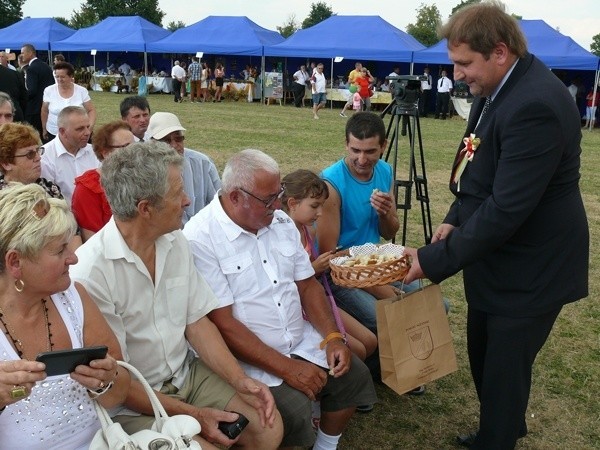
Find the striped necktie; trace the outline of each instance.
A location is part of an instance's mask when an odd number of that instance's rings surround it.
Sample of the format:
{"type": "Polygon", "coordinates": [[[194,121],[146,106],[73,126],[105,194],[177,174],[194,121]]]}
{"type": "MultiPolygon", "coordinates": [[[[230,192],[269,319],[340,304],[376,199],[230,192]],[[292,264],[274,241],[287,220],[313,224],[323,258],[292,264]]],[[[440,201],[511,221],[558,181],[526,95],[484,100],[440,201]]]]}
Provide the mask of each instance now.
{"type": "Polygon", "coordinates": [[[485,115],[489,108],[492,102],[492,101],[491,97],[488,96],[484,104],[483,110],[482,110],[480,118],[481,118],[485,115]]]}

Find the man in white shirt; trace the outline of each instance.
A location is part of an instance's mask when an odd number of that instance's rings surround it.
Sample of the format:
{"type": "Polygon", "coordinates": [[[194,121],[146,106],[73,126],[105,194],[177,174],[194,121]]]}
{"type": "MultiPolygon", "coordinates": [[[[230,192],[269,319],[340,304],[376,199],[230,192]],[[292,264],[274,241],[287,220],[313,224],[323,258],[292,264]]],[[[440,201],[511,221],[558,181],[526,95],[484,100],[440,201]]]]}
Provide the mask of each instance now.
{"type": "Polygon", "coordinates": [[[293,76],[292,90],[294,95],[294,103],[297,108],[302,107],[307,82],[310,80],[310,76],[307,71],[304,64],[300,66],[299,70],[294,73],[293,76]]]}
{"type": "Polygon", "coordinates": [[[326,96],[326,79],[323,73],[324,67],[322,63],[319,63],[316,67],[316,69],[311,78],[311,85],[313,105],[313,113],[314,119],[319,119],[317,112],[324,107],[325,107],[327,99],[326,96]]]}
{"type": "Polygon", "coordinates": [[[182,85],[185,81],[186,77],[186,72],[180,65],[180,63],[177,59],[174,63],[171,73],[173,83],[174,99],[175,102],[182,102],[183,98],[181,95],[181,89],[182,85]]]}
{"type": "MultiPolygon", "coordinates": [[[[114,217],[77,251],[78,263],[71,268],[72,277],[84,285],[118,338],[124,357],[139,370],[157,393],[159,399],[169,415],[182,414],[193,415],[202,425],[201,435],[195,437],[205,449],[216,449],[210,442],[225,447],[237,444],[243,448],[258,449],[277,449],[282,436],[281,418],[274,405],[272,394],[264,384],[246,375],[225,344],[219,331],[206,315],[219,303],[203,277],[196,271],[188,243],[180,230],[182,213],[190,201],[183,189],[181,167],[184,159],[164,143],[150,141],[133,144],[114,153],[102,165],[102,183],[114,217]],[[216,427],[219,421],[236,421],[238,414],[226,411],[235,411],[249,418],[249,424],[238,439],[229,439],[216,427]]],[[[155,420],[147,396],[139,382],[133,381],[123,408],[116,412],[115,419],[130,433],[149,428],[155,420]]]]}
{"type": "Polygon", "coordinates": [[[445,120],[448,113],[450,99],[450,95],[453,88],[453,83],[447,76],[446,70],[442,70],[440,79],[437,82],[437,91],[436,102],[435,119],[442,118],[440,119],[445,120]]]}
{"type": "Polygon", "coordinates": [[[243,150],[229,160],[223,173],[222,189],[210,204],[193,217],[186,225],[183,232],[190,242],[196,266],[214,291],[221,304],[208,315],[221,331],[227,344],[249,375],[270,386],[284,423],[284,437],[281,447],[309,447],[314,444],[314,449],[335,449],[342,433],[358,405],[375,403],[376,397],[372,381],[365,364],[348,350],[344,337],[339,331],[321,284],[314,278],[314,271],[294,223],[280,208],[283,191],[278,165],[272,158],[258,150],[243,150]],[[317,398],[321,400],[321,418],[316,440],[312,429],[310,401],[317,398]]]}
{"type": "Polygon", "coordinates": [[[182,227],[194,215],[208,204],[214,197],[216,193],[221,187],[221,182],[215,165],[209,157],[198,151],[184,147],[185,130],[176,115],[168,112],[156,112],[151,116],[147,133],[147,138],[163,142],[169,145],[184,157],[183,166],[183,179],[185,192],[190,199],[190,203],[184,210],[182,221],[182,227]]]}
{"type": "Polygon", "coordinates": [[[430,70],[427,66],[424,70],[424,76],[428,79],[421,81],[421,94],[419,100],[419,117],[427,117],[429,102],[430,102],[429,98],[432,88],[433,83],[432,81],[432,77],[430,74],[430,70]]]}
{"type": "Polygon", "coordinates": [[[91,134],[89,115],[82,106],[67,106],[58,114],[58,136],[43,146],[45,151],[41,159],[41,176],[56,183],[60,188],[65,199],[70,205],[74,187],[75,178],[88,170],[97,168],[100,164],[91,146],[88,142],[91,134]]]}

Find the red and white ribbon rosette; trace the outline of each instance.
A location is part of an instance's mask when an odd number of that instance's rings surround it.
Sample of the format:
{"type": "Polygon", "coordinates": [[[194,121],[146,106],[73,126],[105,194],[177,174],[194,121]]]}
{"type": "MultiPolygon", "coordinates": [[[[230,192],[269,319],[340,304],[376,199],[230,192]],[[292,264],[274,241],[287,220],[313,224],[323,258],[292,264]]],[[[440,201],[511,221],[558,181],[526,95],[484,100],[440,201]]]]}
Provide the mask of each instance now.
{"type": "Polygon", "coordinates": [[[460,155],[460,161],[457,166],[454,172],[452,179],[452,183],[458,183],[457,191],[460,191],[460,179],[467,165],[467,163],[473,160],[474,154],[481,142],[480,138],[477,138],[475,134],[471,132],[470,136],[464,138],[463,140],[465,147],[461,150],[460,155]]]}

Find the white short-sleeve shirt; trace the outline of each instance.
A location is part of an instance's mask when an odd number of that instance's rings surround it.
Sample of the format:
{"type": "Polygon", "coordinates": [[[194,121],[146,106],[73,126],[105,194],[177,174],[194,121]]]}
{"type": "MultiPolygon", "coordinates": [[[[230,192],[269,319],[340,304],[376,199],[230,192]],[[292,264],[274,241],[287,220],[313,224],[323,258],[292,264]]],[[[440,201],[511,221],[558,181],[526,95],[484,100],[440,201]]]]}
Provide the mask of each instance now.
{"type": "MultiPolygon", "coordinates": [[[[231,220],[223,210],[218,193],[211,203],[194,216],[185,226],[183,232],[190,242],[196,266],[212,288],[222,307],[232,305],[234,317],[239,320],[263,342],[286,356],[297,355],[323,367],[327,367],[325,352],[318,348],[322,338],[310,323],[303,318],[299,293],[295,281],[305,280],[315,274],[307,253],[302,246],[299,233],[293,221],[281,210],[275,211],[272,223],[255,234],[245,231],[231,220]]],[[[249,364],[240,362],[248,375],[256,378],[270,386],[281,385],[281,379],[249,364]]]]}
{"type": "Polygon", "coordinates": [[[77,249],[78,263],[70,269],[72,278],[83,285],[97,304],[118,339],[125,357],[129,362],[139,369],[153,388],[159,389],[167,379],[180,388],[189,370],[190,351],[184,334],[186,326],[199,320],[219,304],[212,291],[195,268],[187,240],[179,230],[161,236],[155,241],[156,254],[154,283],[142,260],[130,250],[112,218],[104,227],[82,246],[77,249]]]}

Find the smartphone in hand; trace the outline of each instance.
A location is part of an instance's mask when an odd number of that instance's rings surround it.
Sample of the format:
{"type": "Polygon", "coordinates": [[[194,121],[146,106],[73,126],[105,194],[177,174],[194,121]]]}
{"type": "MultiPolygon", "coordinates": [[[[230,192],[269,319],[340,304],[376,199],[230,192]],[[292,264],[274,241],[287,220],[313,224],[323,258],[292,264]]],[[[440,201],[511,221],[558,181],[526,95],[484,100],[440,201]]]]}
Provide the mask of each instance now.
{"type": "Polygon", "coordinates": [[[248,425],[249,421],[246,417],[241,414],[234,411],[230,411],[239,415],[238,419],[232,422],[219,422],[218,429],[230,439],[234,439],[238,437],[245,427],[248,425]]]}
{"type": "Polygon", "coordinates": [[[72,373],[78,365],[88,365],[93,360],[105,358],[108,350],[106,346],[97,346],[93,347],[87,347],[75,349],[54,351],[41,353],[37,355],[36,360],[46,365],[45,373],[49,376],[72,373]]]}

